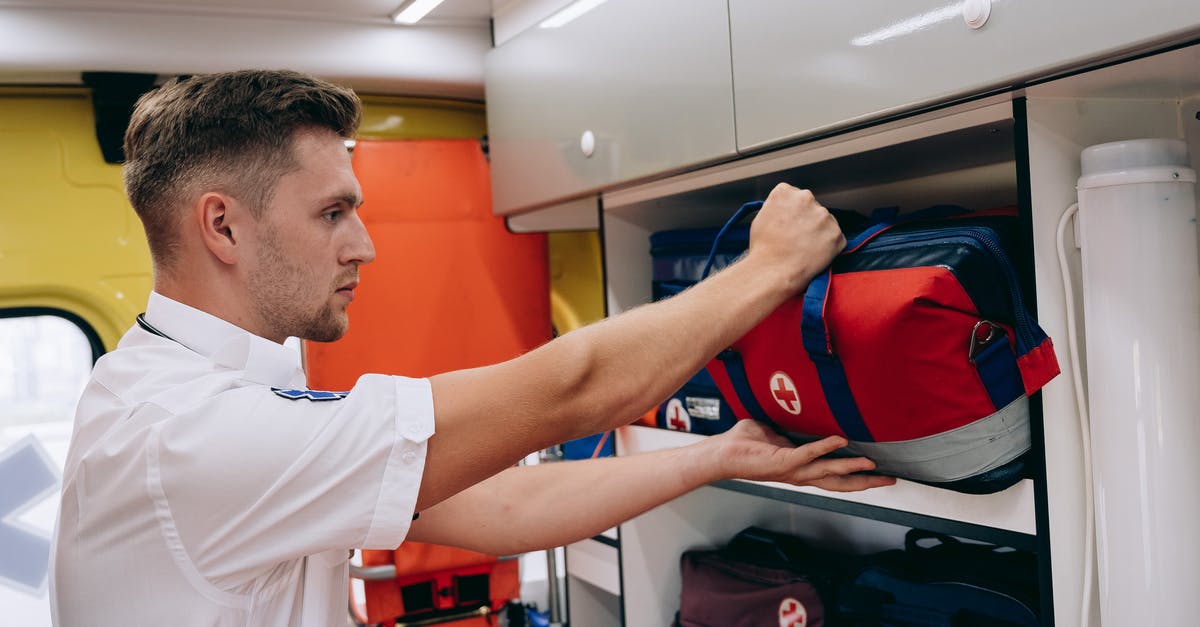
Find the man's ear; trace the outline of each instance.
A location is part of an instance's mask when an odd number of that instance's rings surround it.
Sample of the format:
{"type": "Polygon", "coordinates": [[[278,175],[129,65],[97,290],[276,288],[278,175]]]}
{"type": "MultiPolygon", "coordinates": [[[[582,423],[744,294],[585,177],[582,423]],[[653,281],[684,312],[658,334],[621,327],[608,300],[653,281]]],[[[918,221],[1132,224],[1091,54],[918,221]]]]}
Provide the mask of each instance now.
{"type": "Polygon", "coordinates": [[[194,216],[199,223],[201,239],[207,249],[222,262],[228,264],[236,263],[238,256],[238,242],[244,228],[244,210],[230,197],[218,192],[208,192],[201,195],[194,207],[194,216]]]}

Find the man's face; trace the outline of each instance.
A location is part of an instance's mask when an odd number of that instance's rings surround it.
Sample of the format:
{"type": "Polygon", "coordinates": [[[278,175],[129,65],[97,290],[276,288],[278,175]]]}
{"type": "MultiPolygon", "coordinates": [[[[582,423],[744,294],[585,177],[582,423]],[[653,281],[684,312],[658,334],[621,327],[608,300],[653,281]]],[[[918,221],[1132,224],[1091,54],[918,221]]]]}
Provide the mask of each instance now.
{"type": "Polygon", "coordinates": [[[344,335],[348,326],[347,307],[353,299],[358,280],[358,266],[375,259],[374,247],[357,212],[361,199],[361,189],[351,167],[350,155],[341,138],[331,131],[300,131],[294,139],[293,150],[299,168],[282,176],[277,183],[273,199],[257,223],[257,259],[249,279],[255,311],[270,338],[279,342],[289,336],[318,341],[333,341],[344,335]]]}

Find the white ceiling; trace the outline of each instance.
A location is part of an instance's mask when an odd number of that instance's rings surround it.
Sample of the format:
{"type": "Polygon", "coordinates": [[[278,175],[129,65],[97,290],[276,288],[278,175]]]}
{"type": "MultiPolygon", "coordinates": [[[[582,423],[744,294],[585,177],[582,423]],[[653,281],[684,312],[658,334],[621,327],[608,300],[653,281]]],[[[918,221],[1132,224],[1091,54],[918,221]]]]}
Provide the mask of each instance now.
{"type": "MultiPolygon", "coordinates": [[[[0,0],[0,7],[98,11],[110,13],[164,13],[203,16],[215,15],[328,21],[342,21],[387,23],[389,15],[403,0],[209,0],[205,1],[183,0],[130,1],[126,0],[0,0]]],[[[445,0],[442,4],[433,10],[423,22],[424,25],[486,26],[492,12],[492,0],[445,0]]]]}
{"type": "MultiPolygon", "coordinates": [[[[169,74],[210,72],[251,67],[282,67],[304,71],[349,85],[362,92],[483,99],[483,58],[491,46],[492,0],[447,0],[416,26],[394,25],[388,16],[402,0],[62,0],[0,0],[0,83],[68,82],[81,71],[118,71],[169,74]]],[[[526,0],[494,0],[502,7],[526,0]]]]}

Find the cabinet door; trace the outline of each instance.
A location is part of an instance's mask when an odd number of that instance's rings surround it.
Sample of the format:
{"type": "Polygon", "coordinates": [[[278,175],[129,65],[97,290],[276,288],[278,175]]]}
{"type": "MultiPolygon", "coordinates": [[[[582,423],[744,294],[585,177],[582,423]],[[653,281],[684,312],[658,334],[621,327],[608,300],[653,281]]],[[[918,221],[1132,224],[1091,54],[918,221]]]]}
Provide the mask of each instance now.
{"type": "Polygon", "coordinates": [[[731,68],[726,0],[609,0],[565,25],[557,28],[534,27],[487,53],[485,76],[495,212],[503,215],[592,192],[609,185],[725,157],[735,154],[731,68]],[[581,137],[588,131],[595,144],[589,157],[581,148],[581,137]]]}
{"type": "Polygon", "coordinates": [[[746,150],[1004,86],[1078,66],[1106,56],[1187,36],[1200,30],[1200,3],[1193,0],[1143,0],[1138,2],[1081,0],[937,0],[832,2],[812,0],[729,0],[739,150],[746,150]],[[982,5],[990,7],[990,15],[981,28],[971,29],[963,15],[982,5]]]}

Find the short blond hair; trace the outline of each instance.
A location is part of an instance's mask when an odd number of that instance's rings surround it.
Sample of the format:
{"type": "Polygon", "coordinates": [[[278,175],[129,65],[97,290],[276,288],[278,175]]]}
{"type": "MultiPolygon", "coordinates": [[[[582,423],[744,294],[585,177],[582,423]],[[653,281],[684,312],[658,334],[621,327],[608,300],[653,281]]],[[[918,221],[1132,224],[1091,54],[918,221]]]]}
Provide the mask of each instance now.
{"type": "Polygon", "coordinates": [[[239,198],[258,213],[270,203],[278,178],[297,167],[291,144],[297,131],[311,128],[328,129],[347,139],[357,131],[361,118],[361,103],[353,91],[303,74],[289,71],[247,70],[173,79],[139,99],[125,134],[124,182],[130,202],[143,223],[156,267],[171,267],[176,257],[176,228],[182,207],[195,193],[217,188],[239,198]]]}

